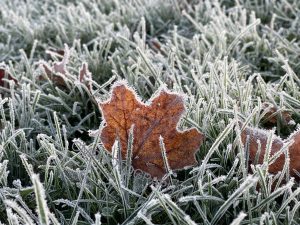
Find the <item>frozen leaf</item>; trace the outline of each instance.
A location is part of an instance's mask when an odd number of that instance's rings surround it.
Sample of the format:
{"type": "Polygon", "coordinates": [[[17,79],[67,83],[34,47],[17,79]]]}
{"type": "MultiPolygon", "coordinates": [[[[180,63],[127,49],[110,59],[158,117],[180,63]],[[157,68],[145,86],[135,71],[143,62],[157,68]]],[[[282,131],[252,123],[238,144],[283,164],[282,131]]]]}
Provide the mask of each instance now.
{"type": "MultiPolygon", "coordinates": [[[[53,73],[51,68],[46,64],[42,64],[44,70],[49,79],[56,85],[64,87],[66,86],[64,79],[60,76],[55,74],[56,73],[53,73]]],[[[39,78],[40,80],[44,80],[46,79],[40,76],[39,78]]]]}
{"type": "Polygon", "coordinates": [[[266,123],[272,126],[277,124],[278,118],[280,118],[280,114],[284,125],[292,125],[296,123],[293,120],[290,112],[286,110],[280,111],[277,107],[270,103],[265,102],[264,104],[263,102],[262,109],[264,114],[263,119],[264,123],[266,123]]]}
{"type": "MultiPolygon", "coordinates": [[[[264,159],[264,155],[265,155],[268,136],[268,132],[264,130],[255,128],[246,127],[241,134],[241,138],[244,145],[248,144],[249,148],[249,157],[250,163],[254,163],[257,156],[257,163],[262,164],[264,159]],[[260,152],[259,151],[259,146],[258,141],[261,145],[260,152]]],[[[300,172],[300,131],[297,131],[287,139],[288,140],[294,139],[294,143],[290,146],[289,146],[288,150],[290,157],[290,173],[292,176],[296,176],[295,170],[300,172]]],[[[282,170],[285,162],[286,157],[283,152],[275,161],[275,162],[269,165],[269,172],[275,174],[282,170]]],[[[275,135],[272,142],[270,156],[272,156],[282,148],[286,140],[281,140],[281,138],[275,135]]]]}
{"type": "MultiPolygon", "coordinates": [[[[70,53],[69,47],[66,44],[64,50],[48,50],[47,53],[51,55],[51,56],[56,55],[62,56],[64,58],[59,62],[54,62],[52,67],[47,63],[43,60],[40,64],[48,77],[54,84],[59,86],[62,87],[66,87],[66,85],[64,77],[68,74],[70,75],[68,71],[67,70],[66,66],[69,61],[70,53]]],[[[78,77],[74,77],[73,83],[78,78],[79,82],[86,85],[89,91],[93,90],[92,89],[92,76],[89,70],[88,69],[88,65],[85,61],[79,71],[78,77]]],[[[45,78],[40,76],[40,80],[44,80],[45,78]]],[[[71,76],[67,76],[72,79],[71,76]]]]}
{"type": "Polygon", "coordinates": [[[68,64],[70,55],[70,51],[68,45],[65,44],[64,52],[62,61],[58,62],[55,62],[53,67],[53,71],[56,73],[66,74],[67,72],[66,65],[68,64]]]}
{"type": "MultiPolygon", "coordinates": [[[[53,65],[53,67],[49,66],[46,62],[41,62],[41,64],[48,78],[54,82],[54,84],[61,86],[66,86],[65,82],[63,78],[63,77],[57,75],[59,72],[61,76],[62,75],[66,75],[67,73],[67,71],[66,66],[69,60],[70,52],[68,45],[65,44],[65,48],[63,52],[62,50],[63,55],[63,59],[59,62],[55,62],[53,65]]],[[[40,78],[42,79],[41,76],[40,78]]]]}
{"type": "Polygon", "coordinates": [[[184,98],[180,95],[170,92],[163,88],[158,94],[153,97],[149,103],[145,104],[139,99],[133,90],[129,88],[125,82],[118,82],[113,86],[110,100],[100,103],[101,111],[106,123],[100,134],[103,143],[107,151],[111,152],[115,140],[119,138],[122,148],[122,157],[125,158],[127,151],[127,146],[130,127],[134,126],[133,135],[134,139],[132,153],[132,164],[135,169],[139,169],[148,173],[153,177],[161,178],[166,172],[162,155],[162,151],[159,141],[160,136],[163,138],[168,162],[171,169],[175,170],[196,164],[195,153],[199,148],[204,139],[204,135],[195,128],[183,131],[178,131],[177,124],[185,110],[184,103],[184,98]]]}
{"type": "Polygon", "coordinates": [[[161,45],[161,44],[158,39],[154,38],[152,38],[148,40],[147,41],[148,46],[154,51],[154,52],[159,53],[159,52],[164,54],[166,53],[162,50],[161,45]]]}
{"type": "Polygon", "coordinates": [[[18,81],[10,74],[3,68],[0,68],[0,86],[2,87],[6,86],[4,85],[8,83],[4,81],[4,77],[5,78],[9,80],[12,80],[16,83],[14,84],[18,84],[18,81]]]}

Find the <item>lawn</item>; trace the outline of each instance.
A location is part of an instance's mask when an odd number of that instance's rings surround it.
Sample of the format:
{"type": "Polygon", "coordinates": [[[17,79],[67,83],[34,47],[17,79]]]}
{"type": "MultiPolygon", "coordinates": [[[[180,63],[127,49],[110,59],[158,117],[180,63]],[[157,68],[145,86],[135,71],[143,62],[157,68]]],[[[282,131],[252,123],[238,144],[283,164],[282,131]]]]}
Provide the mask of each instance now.
{"type": "MultiPolygon", "coordinates": [[[[62,0],[0,0],[0,220],[2,224],[69,224],[121,225],[134,224],[223,225],[254,224],[295,225],[300,224],[300,165],[300,148],[296,139],[300,125],[300,0],[62,0]],[[149,100],[163,89],[183,99],[185,110],[177,125],[178,130],[197,129],[206,139],[196,148],[196,163],[174,170],[172,159],[168,159],[168,141],[161,132],[156,144],[157,157],[165,164],[163,177],[156,178],[137,166],[140,162],[124,153],[124,149],[135,149],[141,138],[138,132],[134,131],[136,124],[126,131],[128,142],[125,148],[123,138],[104,139],[101,132],[109,124],[100,105],[112,97],[113,88],[120,82],[127,85],[142,103],[150,104],[149,100]],[[263,152],[260,160],[253,160],[253,145],[263,152]],[[274,139],[283,143],[277,150],[272,143],[274,139]],[[245,136],[245,129],[259,135],[245,136]],[[107,148],[106,140],[114,144],[111,150],[107,148]],[[279,158],[283,159],[277,169],[273,169],[279,158]]],[[[185,151],[193,145],[188,143],[180,150],[185,151]]],[[[169,126],[160,131],[170,133],[169,126]]],[[[193,152],[185,157],[194,158],[193,152]]]]}

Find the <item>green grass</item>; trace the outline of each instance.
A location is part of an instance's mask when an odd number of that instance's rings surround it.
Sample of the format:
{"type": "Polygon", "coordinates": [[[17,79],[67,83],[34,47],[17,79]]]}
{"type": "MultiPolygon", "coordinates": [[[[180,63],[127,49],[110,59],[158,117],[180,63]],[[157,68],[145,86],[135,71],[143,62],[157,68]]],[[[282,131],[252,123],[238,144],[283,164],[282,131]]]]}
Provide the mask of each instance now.
{"type": "Polygon", "coordinates": [[[207,225],[228,224],[260,224],[293,225],[300,224],[300,190],[296,181],[289,178],[289,159],[280,175],[268,174],[267,166],[273,159],[262,165],[248,165],[248,154],[241,142],[238,121],[242,121],[253,127],[264,128],[262,102],[270,102],[279,108],[291,111],[295,125],[285,125],[279,120],[273,131],[284,139],[300,127],[300,62],[300,0],[222,0],[216,1],[178,0],[40,0],[1,0],[0,19],[0,65],[16,78],[19,84],[1,87],[0,110],[1,125],[0,136],[0,220],[4,224],[110,224],[203,224],[207,225]],[[99,138],[90,135],[102,126],[101,113],[94,99],[103,100],[108,99],[111,84],[124,78],[145,101],[164,83],[172,90],[186,95],[187,112],[180,122],[180,128],[196,127],[205,134],[206,140],[197,153],[198,164],[193,168],[178,171],[164,182],[155,182],[147,174],[135,172],[128,164],[132,160],[116,161],[104,149],[99,138]],[[70,47],[70,58],[67,67],[69,73],[65,78],[68,87],[60,87],[50,80],[42,80],[38,77],[44,73],[38,63],[45,60],[51,65],[62,58],[57,54],[47,55],[47,50],[64,48],[64,43],[70,47]],[[80,67],[85,61],[88,65],[93,77],[92,92],[77,80],[80,67]],[[279,186],[281,179],[286,179],[285,184],[279,186]]]}

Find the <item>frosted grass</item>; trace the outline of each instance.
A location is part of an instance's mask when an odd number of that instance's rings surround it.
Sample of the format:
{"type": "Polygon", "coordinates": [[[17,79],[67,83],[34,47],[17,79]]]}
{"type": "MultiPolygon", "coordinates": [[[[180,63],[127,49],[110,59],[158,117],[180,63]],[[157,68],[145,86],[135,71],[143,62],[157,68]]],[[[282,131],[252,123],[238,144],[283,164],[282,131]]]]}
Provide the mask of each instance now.
{"type": "Polygon", "coordinates": [[[243,146],[239,137],[242,128],[237,126],[239,122],[255,128],[263,128],[267,119],[263,116],[268,112],[261,106],[265,102],[273,103],[279,110],[277,114],[276,135],[286,138],[298,128],[300,119],[299,62],[299,1],[259,1],[255,0],[221,1],[158,0],[152,1],[119,0],[65,1],[3,0],[0,15],[0,66],[19,80],[17,85],[9,81],[5,87],[0,87],[0,205],[0,219],[3,224],[151,224],[281,224],[299,224],[300,191],[295,180],[290,178],[287,150],[292,141],[288,141],[277,154],[269,156],[273,133],[267,133],[268,143],[263,165],[248,165],[247,146],[243,146]],[[160,182],[139,171],[134,171],[131,164],[132,147],[134,143],[133,128],[129,132],[128,152],[125,159],[120,158],[121,145],[116,140],[112,155],[106,152],[101,143],[98,131],[103,125],[97,102],[108,98],[110,87],[117,80],[125,79],[145,101],[163,85],[186,96],[187,113],[180,123],[181,128],[195,127],[205,134],[206,140],[197,153],[198,166],[174,172],[169,169],[163,137],[159,140],[164,161],[168,175],[164,182],[160,182]],[[65,87],[57,86],[54,81],[40,79],[46,72],[39,66],[42,59],[52,66],[63,59],[56,51],[64,49],[66,43],[70,50],[69,61],[66,65],[65,87]],[[92,75],[92,90],[78,80],[79,69],[87,62],[92,75]],[[268,173],[268,166],[278,158],[280,154],[286,154],[286,162],[280,174],[274,175],[268,173]],[[283,125],[281,113],[285,109],[292,113],[295,124],[283,125]]]}

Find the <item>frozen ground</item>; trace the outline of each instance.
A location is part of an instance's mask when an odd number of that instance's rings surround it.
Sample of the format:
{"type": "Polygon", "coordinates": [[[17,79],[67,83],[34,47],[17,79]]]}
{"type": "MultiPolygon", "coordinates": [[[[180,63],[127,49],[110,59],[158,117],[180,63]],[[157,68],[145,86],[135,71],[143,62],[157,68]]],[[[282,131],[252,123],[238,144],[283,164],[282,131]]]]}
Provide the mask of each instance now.
{"type": "Polygon", "coordinates": [[[298,129],[300,120],[300,62],[300,0],[209,0],[205,1],[185,0],[0,0],[0,67],[16,79],[17,84],[7,78],[1,88],[0,111],[1,122],[0,145],[0,219],[3,224],[166,224],[278,224],[300,224],[300,189],[295,181],[289,177],[289,159],[281,173],[275,176],[268,173],[267,162],[262,166],[254,166],[250,169],[247,152],[240,141],[237,121],[247,122],[249,126],[273,130],[278,136],[285,138],[298,129]],[[188,96],[186,102],[187,112],[180,124],[181,128],[197,127],[207,138],[197,154],[198,163],[196,167],[180,171],[163,183],[154,182],[146,174],[136,173],[124,162],[117,162],[120,166],[112,167],[116,163],[103,148],[99,139],[89,135],[89,131],[97,130],[103,121],[95,99],[107,100],[111,84],[124,78],[145,101],[164,83],[173,91],[184,93],[188,96]],[[65,69],[69,72],[61,78],[66,85],[59,85],[56,79],[40,78],[46,72],[40,65],[43,60],[51,66],[56,61],[60,61],[64,43],[70,47],[70,57],[65,69]],[[92,92],[76,78],[84,61],[88,64],[93,79],[92,92]],[[266,102],[276,106],[279,110],[274,124],[266,126],[264,115],[266,111],[262,105],[266,102]],[[294,122],[287,124],[282,120],[280,111],[288,110],[294,122]]]}

